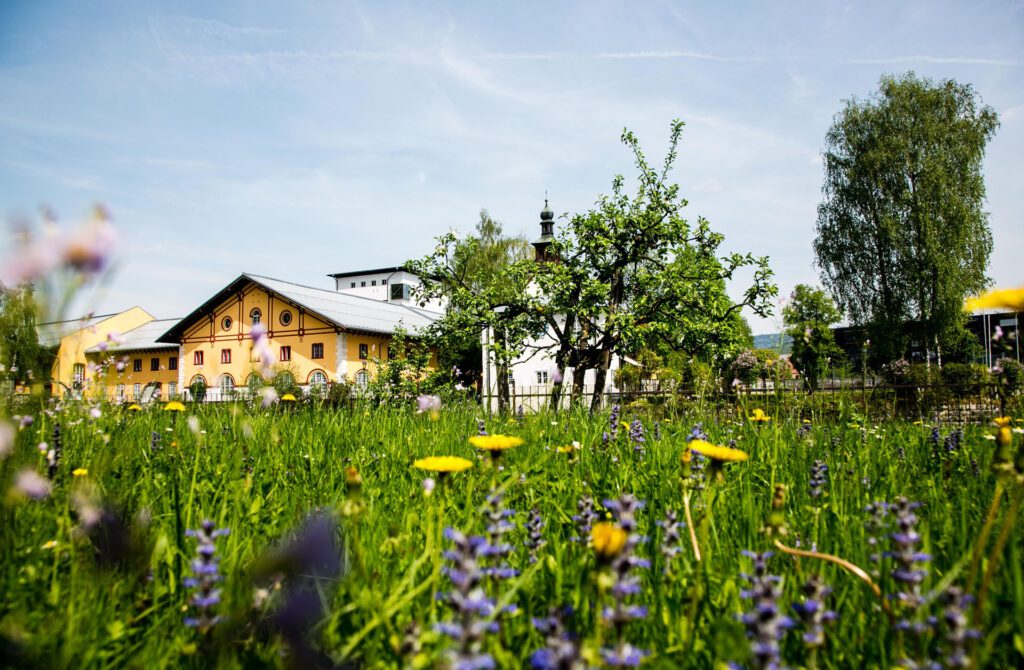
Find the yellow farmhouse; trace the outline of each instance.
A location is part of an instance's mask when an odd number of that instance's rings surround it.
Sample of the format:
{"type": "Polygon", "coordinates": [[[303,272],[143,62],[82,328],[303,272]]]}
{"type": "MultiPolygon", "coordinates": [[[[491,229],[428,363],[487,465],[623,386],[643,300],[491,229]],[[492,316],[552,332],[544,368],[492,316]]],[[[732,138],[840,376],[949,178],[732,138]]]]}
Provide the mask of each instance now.
{"type": "MultiPolygon", "coordinates": [[[[58,395],[69,393],[78,395],[91,393],[100,389],[96,383],[100,368],[99,361],[107,356],[101,353],[101,349],[115,350],[125,334],[155,321],[153,316],[138,306],[119,313],[91,316],[81,319],[40,324],[37,329],[40,343],[54,350],[54,357],[49,380],[51,393],[58,395]]],[[[134,381],[141,384],[140,389],[153,380],[141,375],[134,381]]],[[[162,322],[164,330],[169,326],[168,322],[162,322]]],[[[177,347],[171,346],[169,351],[176,351],[177,347]]]]}
{"type": "Polygon", "coordinates": [[[265,329],[268,342],[274,355],[277,373],[291,375],[298,386],[309,388],[345,380],[363,387],[375,373],[375,360],[397,355],[391,343],[395,329],[401,327],[413,338],[441,315],[415,306],[399,291],[376,297],[310,287],[252,274],[244,273],[156,339],[156,343],[180,347],[181,360],[177,372],[177,387],[186,397],[192,389],[203,388],[207,400],[228,399],[239,386],[248,386],[259,379],[259,362],[254,358],[252,332],[253,326],[259,324],[265,329]]]}

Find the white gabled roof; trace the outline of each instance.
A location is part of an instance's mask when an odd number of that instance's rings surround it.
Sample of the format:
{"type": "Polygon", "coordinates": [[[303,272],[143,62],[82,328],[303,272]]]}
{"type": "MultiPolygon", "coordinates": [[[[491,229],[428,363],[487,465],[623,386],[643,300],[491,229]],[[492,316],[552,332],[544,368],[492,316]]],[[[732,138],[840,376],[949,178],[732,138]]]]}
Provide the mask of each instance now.
{"type": "Polygon", "coordinates": [[[306,311],[342,329],[391,335],[397,327],[401,326],[411,335],[418,335],[443,314],[419,308],[368,298],[353,294],[311,287],[253,274],[244,273],[237,278],[186,317],[173,324],[154,339],[156,343],[178,343],[182,335],[197,319],[212,312],[216,307],[248,285],[255,285],[306,311]]]}
{"type": "Polygon", "coordinates": [[[47,347],[57,347],[63,337],[94,326],[112,317],[117,316],[118,312],[101,315],[87,316],[82,318],[55,322],[43,323],[36,326],[37,335],[40,345],[47,347]]]}
{"type": "MultiPolygon", "coordinates": [[[[165,319],[151,321],[122,334],[120,344],[110,343],[106,350],[114,352],[121,351],[139,351],[144,350],[176,348],[176,344],[156,342],[157,338],[178,323],[180,319],[165,319]]],[[[98,344],[87,349],[85,353],[97,353],[103,351],[98,344]]]]}
{"type": "Polygon", "coordinates": [[[414,335],[431,325],[441,314],[423,309],[377,300],[337,291],[310,287],[248,273],[243,275],[258,284],[346,329],[391,334],[399,325],[414,335]]]}

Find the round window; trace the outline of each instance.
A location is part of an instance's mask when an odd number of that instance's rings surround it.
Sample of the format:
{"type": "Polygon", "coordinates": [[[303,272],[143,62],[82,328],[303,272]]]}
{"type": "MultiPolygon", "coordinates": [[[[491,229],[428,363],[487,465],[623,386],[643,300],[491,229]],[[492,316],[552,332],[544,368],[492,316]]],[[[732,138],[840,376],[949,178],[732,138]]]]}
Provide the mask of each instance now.
{"type": "Polygon", "coordinates": [[[230,330],[233,323],[232,318],[226,315],[222,320],[222,328],[225,330],[230,330]]]}
{"type": "Polygon", "coordinates": [[[287,326],[291,324],[292,320],[292,316],[291,312],[286,310],[281,313],[279,318],[280,322],[283,326],[287,326]]]}

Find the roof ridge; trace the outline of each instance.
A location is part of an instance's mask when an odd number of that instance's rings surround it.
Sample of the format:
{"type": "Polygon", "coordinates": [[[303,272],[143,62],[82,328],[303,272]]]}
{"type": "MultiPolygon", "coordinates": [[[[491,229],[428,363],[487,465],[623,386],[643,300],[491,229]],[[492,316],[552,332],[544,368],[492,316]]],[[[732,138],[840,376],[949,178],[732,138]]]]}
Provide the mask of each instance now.
{"type": "Polygon", "coordinates": [[[107,314],[100,314],[86,315],[81,317],[57,321],[53,321],[38,323],[37,327],[42,326],[66,324],[83,322],[99,318],[107,318],[118,315],[129,310],[121,310],[123,311],[114,312],[107,314]]]}
{"type": "Polygon", "coordinates": [[[242,273],[245,275],[253,278],[262,279],[266,279],[326,293],[332,296],[342,296],[370,302],[379,305],[387,305],[391,307],[412,310],[420,310],[428,312],[430,314],[443,314],[443,312],[434,312],[420,308],[411,306],[392,303],[388,300],[380,300],[337,290],[325,289],[296,283],[267,276],[256,275],[249,273],[242,273]]]}

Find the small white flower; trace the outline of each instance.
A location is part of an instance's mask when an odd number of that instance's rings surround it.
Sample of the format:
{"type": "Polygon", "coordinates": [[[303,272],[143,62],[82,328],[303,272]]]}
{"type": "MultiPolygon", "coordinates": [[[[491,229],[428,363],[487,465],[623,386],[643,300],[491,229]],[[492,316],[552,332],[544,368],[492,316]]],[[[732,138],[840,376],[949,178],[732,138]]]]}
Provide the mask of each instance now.
{"type": "Polygon", "coordinates": [[[49,481],[43,478],[34,471],[26,469],[19,472],[15,479],[14,490],[25,497],[34,500],[40,500],[49,496],[52,487],[49,481]]]}

